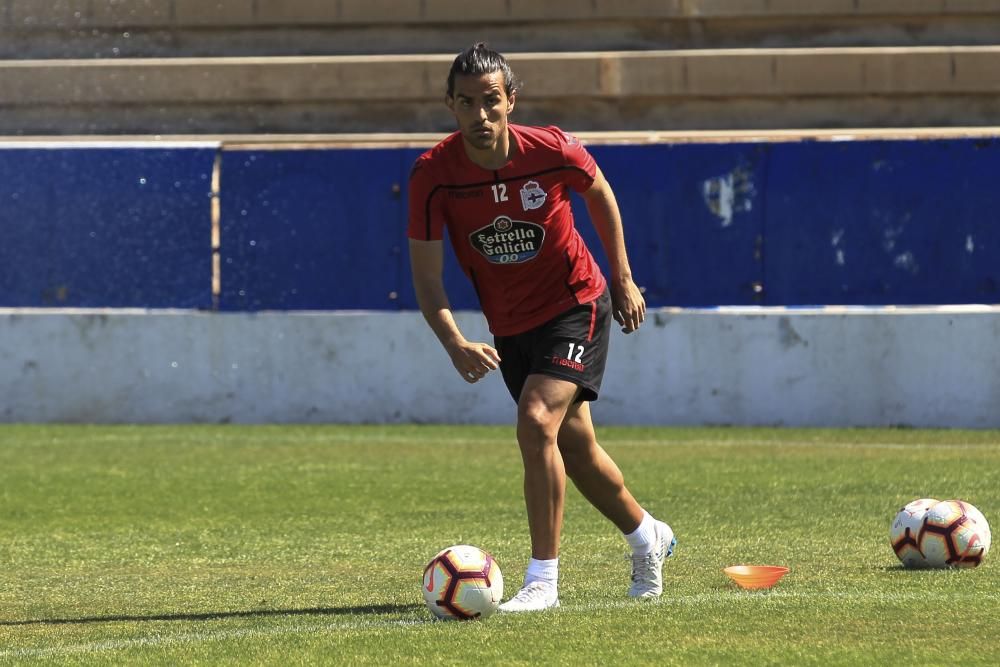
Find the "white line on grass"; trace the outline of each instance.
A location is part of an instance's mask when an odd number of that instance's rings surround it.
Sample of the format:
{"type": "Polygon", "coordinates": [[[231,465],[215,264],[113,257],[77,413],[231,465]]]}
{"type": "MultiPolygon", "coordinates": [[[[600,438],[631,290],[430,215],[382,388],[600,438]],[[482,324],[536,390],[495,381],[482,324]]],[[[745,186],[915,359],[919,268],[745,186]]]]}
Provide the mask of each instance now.
{"type": "MultiPolygon", "coordinates": [[[[944,450],[1000,450],[1000,443],[962,442],[949,443],[853,442],[810,440],[747,439],[742,438],[720,439],[713,438],[677,439],[622,439],[608,438],[603,443],[609,446],[681,447],[686,446],[709,447],[764,447],[768,446],[785,447],[848,449],[882,449],[899,450],[903,449],[944,450]]],[[[510,436],[469,437],[465,436],[451,437],[445,436],[399,435],[361,431],[346,433],[283,433],[270,429],[256,433],[252,429],[241,434],[242,442],[252,442],[256,436],[270,444],[333,443],[363,443],[452,445],[517,444],[512,429],[510,436]]],[[[135,433],[104,433],[87,438],[90,442],[134,442],[139,435],[135,433]]],[[[142,434],[143,440],[153,442],[160,440],[172,442],[178,439],[178,434],[158,434],[154,432],[142,434]]]]}
{"type": "Polygon", "coordinates": [[[262,629],[250,628],[194,632],[167,636],[160,634],[129,639],[108,640],[54,647],[14,649],[0,650],[0,659],[9,658],[41,658],[76,654],[117,652],[134,648],[151,647],[158,647],[249,638],[263,638],[283,635],[310,634],[330,631],[375,628],[381,629],[397,626],[421,625],[430,621],[416,620],[358,620],[339,623],[329,623],[309,626],[299,625],[262,629]]]}
{"type": "MultiPolygon", "coordinates": [[[[709,447],[722,448],[755,447],[830,449],[856,450],[861,449],[914,450],[965,450],[1000,451],[1000,443],[878,443],[856,442],[790,441],[738,439],[724,440],[709,439],[701,440],[635,440],[610,438],[601,440],[604,447],[709,447]]],[[[418,439],[395,436],[389,437],[366,436],[362,438],[345,436],[325,439],[331,441],[348,443],[362,441],[375,441],[387,444],[402,444],[465,445],[504,444],[516,447],[516,441],[513,435],[509,438],[439,438],[431,442],[418,439]]]]}
{"type": "MultiPolygon", "coordinates": [[[[358,619],[339,622],[257,629],[253,628],[209,630],[172,635],[157,634],[129,639],[106,640],[55,647],[8,649],[0,650],[0,659],[52,658],[77,654],[113,653],[136,648],[155,648],[180,645],[246,639],[253,639],[302,634],[314,634],[350,630],[381,629],[432,625],[436,622],[429,618],[423,619],[358,619]]],[[[1000,593],[965,593],[955,594],[928,592],[896,592],[874,595],[869,592],[854,591],[786,592],[774,591],[766,592],[721,591],[717,592],[674,597],[666,597],[656,601],[619,600],[565,605],[549,613],[576,614],[625,608],[639,610],[648,605],[665,606],[696,606],[706,604],[764,604],[790,601],[822,599],[826,600],[899,603],[919,601],[942,600],[1000,603],[1000,593]]]]}
{"type": "Polygon", "coordinates": [[[608,447],[623,446],[632,446],[677,447],[687,445],[701,447],[738,447],[749,446],[760,447],[765,446],[784,447],[844,449],[935,450],[993,450],[1000,451],[1000,441],[996,444],[984,443],[884,443],[805,441],[747,440],[740,439],[732,440],[702,440],[670,441],[616,440],[612,439],[605,442],[608,447]]]}
{"type": "MultiPolygon", "coordinates": [[[[1000,440],[996,443],[943,443],[845,442],[814,440],[791,441],[768,439],[745,439],[741,438],[727,439],[653,439],[649,440],[608,438],[601,441],[607,446],[691,447],[789,447],[845,449],[885,449],[898,450],[902,449],[981,450],[1000,450],[1000,440]]],[[[419,437],[393,435],[389,436],[370,433],[340,434],[325,434],[319,437],[281,438],[286,442],[321,441],[342,443],[363,442],[379,442],[389,444],[474,445],[491,444],[509,444],[516,447],[516,439],[512,431],[510,437],[494,437],[472,438],[466,436],[458,437],[436,437],[432,440],[419,437]]]]}

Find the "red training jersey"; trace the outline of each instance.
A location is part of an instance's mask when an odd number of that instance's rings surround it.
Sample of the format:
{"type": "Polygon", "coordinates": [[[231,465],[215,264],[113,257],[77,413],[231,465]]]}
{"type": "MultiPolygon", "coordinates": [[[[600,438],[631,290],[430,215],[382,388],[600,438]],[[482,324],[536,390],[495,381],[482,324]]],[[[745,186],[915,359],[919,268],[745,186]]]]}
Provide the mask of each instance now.
{"type": "Polygon", "coordinates": [[[578,140],[559,129],[509,125],[510,140],[517,146],[514,157],[499,170],[487,170],[475,164],[466,153],[460,133],[454,133],[416,159],[410,178],[408,237],[419,241],[442,240],[445,227],[461,268],[472,281],[493,335],[508,336],[530,330],[572,307],[596,299],[605,290],[606,279],[574,225],[568,191],[582,192],[590,188],[596,175],[596,163],[578,140]]]}

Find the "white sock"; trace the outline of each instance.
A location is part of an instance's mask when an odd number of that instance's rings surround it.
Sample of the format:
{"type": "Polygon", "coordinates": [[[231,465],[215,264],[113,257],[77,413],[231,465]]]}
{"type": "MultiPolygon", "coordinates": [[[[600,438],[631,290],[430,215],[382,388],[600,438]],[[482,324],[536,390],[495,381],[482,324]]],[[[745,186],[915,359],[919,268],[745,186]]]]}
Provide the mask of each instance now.
{"type": "Polygon", "coordinates": [[[537,581],[541,581],[556,587],[558,580],[558,558],[545,560],[540,560],[531,558],[526,572],[524,581],[525,585],[537,581]]]}
{"type": "Polygon", "coordinates": [[[637,529],[633,532],[625,535],[625,538],[635,554],[642,555],[650,553],[654,546],[655,537],[654,526],[654,519],[649,513],[644,510],[642,519],[637,529]]]}

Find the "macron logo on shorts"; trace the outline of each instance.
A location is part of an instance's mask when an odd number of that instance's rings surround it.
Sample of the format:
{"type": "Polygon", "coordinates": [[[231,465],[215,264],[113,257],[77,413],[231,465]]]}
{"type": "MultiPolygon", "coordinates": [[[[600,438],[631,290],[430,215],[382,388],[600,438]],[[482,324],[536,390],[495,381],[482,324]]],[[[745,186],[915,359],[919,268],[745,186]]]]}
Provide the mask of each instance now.
{"type": "Polygon", "coordinates": [[[554,356],[550,359],[553,365],[562,366],[578,372],[584,372],[586,368],[585,364],[570,359],[554,356]]]}

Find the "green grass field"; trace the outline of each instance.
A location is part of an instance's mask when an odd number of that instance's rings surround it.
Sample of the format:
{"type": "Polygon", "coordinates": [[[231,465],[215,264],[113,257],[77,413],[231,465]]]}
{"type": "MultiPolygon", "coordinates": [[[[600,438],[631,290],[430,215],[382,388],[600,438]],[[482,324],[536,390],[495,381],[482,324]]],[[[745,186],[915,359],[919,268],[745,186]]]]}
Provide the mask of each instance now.
{"type": "Polygon", "coordinates": [[[920,430],[600,429],[601,441],[620,465],[633,492],[652,512],[672,523],[680,544],[666,568],[666,592],[659,602],[637,603],[624,599],[629,569],[624,540],[572,489],[568,495],[561,565],[561,609],[541,614],[493,617],[484,622],[433,623],[420,598],[421,567],[437,550],[455,543],[474,543],[492,552],[504,571],[509,596],[519,584],[529,555],[521,491],[520,459],[509,427],[184,426],[180,427],[0,426],[0,664],[39,662],[65,664],[569,664],[995,664],[1000,647],[1000,553],[974,571],[905,571],[888,546],[888,527],[898,507],[919,496],[966,498],[1000,527],[1000,433],[920,430]],[[744,563],[788,565],[792,571],[771,591],[740,591],[723,575],[722,567],[744,563]]]}

